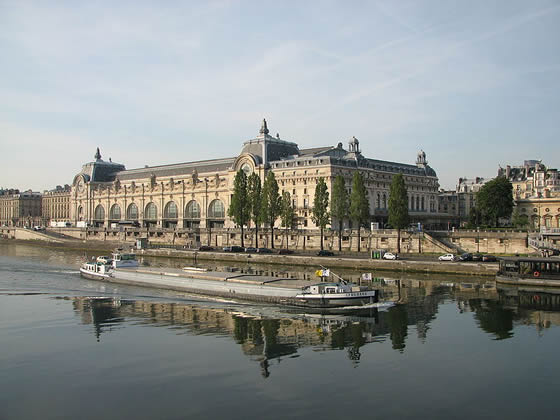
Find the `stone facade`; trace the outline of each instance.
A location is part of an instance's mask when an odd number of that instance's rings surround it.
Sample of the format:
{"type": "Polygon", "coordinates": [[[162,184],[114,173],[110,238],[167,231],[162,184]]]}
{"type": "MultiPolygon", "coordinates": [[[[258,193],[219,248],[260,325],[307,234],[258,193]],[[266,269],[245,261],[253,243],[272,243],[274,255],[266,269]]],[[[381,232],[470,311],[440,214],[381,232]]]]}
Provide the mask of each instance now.
{"type": "Polygon", "coordinates": [[[476,206],[476,194],[489,179],[478,177],[472,179],[466,178],[459,178],[455,191],[441,191],[438,196],[438,209],[441,215],[442,222],[447,215],[449,226],[459,227],[465,225],[468,221],[471,210],[476,206]]]}
{"type": "Polygon", "coordinates": [[[499,168],[498,175],[505,176],[512,183],[513,189],[513,194],[518,213],[527,216],[531,227],[538,229],[543,227],[550,228],[560,228],[560,177],[557,169],[548,168],[539,160],[526,160],[523,166],[513,166],[507,165],[506,168],[499,168]]]}
{"type": "Polygon", "coordinates": [[[192,231],[196,242],[205,242],[196,233],[214,229],[233,228],[234,224],[227,216],[236,172],[242,168],[247,174],[255,172],[264,180],[266,171],[273,171],[279,184],[280,193],[287,190],[291,195],[296,210],[298,229],[315,229],[311,216],[315,186],[319,178],[324,178],[330,191],[336,175],[343,175],[350,190],[353,173],[358,170],[364,175],[370,206],[371,220],[384,224],[387,220],[389,189],[393,174],[403,173],[409,196],[409,209],[413,222],[436,223],[438,210],[437,202],[438,180],[436,173],[427,163],[425,152],[418,153],[416,164],[404,164],[365,158],[361,153],[358,139],[351,138],[346,150],[341,142],[336,146],[300,149],[296,143],[281,139],[279,135],[271,137],[265,120],[257,137],[244,142],[240,154],[235,157],[126,170],[124,165],[103,161],[98,149],[94,161],[84,165],[81,172],[74,177],[70,200],[70,219],[73,225],[84,224],[95,228],[114,229],[119,225],[137,226],[150,230],[192,231]]]}
{"type": "Polygon", "coordinates": [[[41,224],[41,194],[32,191],[20,192],[17,190],[4,190],[0,197],[0,224],[6,226],[29,227],[41,224]]]}
{"type": "Polygon", "coordinates": [[[42,215],[44,226],[49,226],[52,224],[70,222],[70,203],[71,189],[69,185],[65,185],[64,187],[58,186],[55,190],[45,191],[42,195],[42,215]]]}

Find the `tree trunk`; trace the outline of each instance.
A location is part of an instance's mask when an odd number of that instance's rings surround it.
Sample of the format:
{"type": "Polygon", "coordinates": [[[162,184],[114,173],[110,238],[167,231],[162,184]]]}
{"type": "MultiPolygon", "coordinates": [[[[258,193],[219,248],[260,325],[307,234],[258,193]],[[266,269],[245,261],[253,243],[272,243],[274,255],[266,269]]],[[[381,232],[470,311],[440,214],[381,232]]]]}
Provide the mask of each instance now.
{"type": "Polygon", "coordinates": [[[361,238],[360,234],[361,234],[360,230],[360,226],[358,226],[358,242],[357,249],[359,253],[361,249],[361,238]]]}
{"type": "Polygon", "coordinates": [[[241,245],[244,249],[244,226],[245,225],[241,224],[241,245]]]}
{"type": "Polygon", "coordinates": [[[271,248],[274,249],[274,222],[272,219],[270,223],[271,233],[271,248]]]}
{"type": "Polygon", "coordinates": [[[340,219],[339,223],[339,227],[338,242],[338,247],[339,253],[341,250],[341,244],[342,238],[341,240],[342,234],[342,222],[340,219]]]}
{"type": "Polygon", "coordinates": [[[255,223],[255,247],[258,248],[258,225],[259,224],[255,223]]]}
{"type": "Polygon", "coordinates": [[[288,227],[286,227],[285,235],[286,237],[286,249],[289,249],[288,236],[288,227]]]}
{"type": "Polygon", "coordinates": [[[323,242],[323,227],[321,227],[320,230],[321,239],[320,240],[320,249],[322,250],[324,249],[323,242]]]}
{"type": "Polygon", "coordinates": [[[397,253],[400,254],[401,250],[400,246],[401,246],[400,236],[400,232],[401,230],[399,227],[397,230],[397,253]]]}

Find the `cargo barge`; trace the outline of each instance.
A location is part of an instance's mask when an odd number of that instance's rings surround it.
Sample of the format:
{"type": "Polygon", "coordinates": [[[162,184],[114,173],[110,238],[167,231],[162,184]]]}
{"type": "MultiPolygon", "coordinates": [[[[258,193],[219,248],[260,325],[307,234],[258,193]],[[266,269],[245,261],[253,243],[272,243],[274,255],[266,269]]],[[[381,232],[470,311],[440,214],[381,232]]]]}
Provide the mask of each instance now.
{"type": "Polygon", "coordinates": [[[325,309],[334,308],[381,308],[392,306],[392,303],[379,302],[379,290],[346,282],[340,278],[335,282],[322,282],[301,287],[284,284],[295,280],[263,276],[192,270],[192,266],[184,269],[141,267],[115,267],[114,262],[108,262],[85,263],[80,270],[81,275],[87,278],[110,282],[139,286],[160,288],[205,295],[300,307],[325,309]]]}

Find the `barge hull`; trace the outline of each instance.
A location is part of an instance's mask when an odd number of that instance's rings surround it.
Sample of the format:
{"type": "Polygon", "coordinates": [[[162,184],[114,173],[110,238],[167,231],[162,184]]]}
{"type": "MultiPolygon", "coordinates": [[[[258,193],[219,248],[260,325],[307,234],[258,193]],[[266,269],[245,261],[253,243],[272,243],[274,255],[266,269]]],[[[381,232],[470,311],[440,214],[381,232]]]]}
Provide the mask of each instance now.
{"type": "Polygon", "coordinates": [[[300,292],[297,288],[274,287],[257,284],[232,283],[225,281],[200,279],[180,276],[167,273],[145,273],[132,270],[117,269],[113,273],[112,277],[100,279],[98,276],[94,279],[115,283],[146,287],[153,287],[197,294],[208,296],[213,296],[264,303],[278,304],[306,308],[325,309],[349,306],[362,306],[371,304],[370,298],[350,299],[302,299],[295,296],[300,292]]]}
{"type": "Polygon", "coordinates": [[[516,285],[533,286],[559,287],[560,287],[560,280],[556,279],[551,279],[532,277],[513,277],[500,275],[496,275],[496,282],[506,284],[516,285]]]}

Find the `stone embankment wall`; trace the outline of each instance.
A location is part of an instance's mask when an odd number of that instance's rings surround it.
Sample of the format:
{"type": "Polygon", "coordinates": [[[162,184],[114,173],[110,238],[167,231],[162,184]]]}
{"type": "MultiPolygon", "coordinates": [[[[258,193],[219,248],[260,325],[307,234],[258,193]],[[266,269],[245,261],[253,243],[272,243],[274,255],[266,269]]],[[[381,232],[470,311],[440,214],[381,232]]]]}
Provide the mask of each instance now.
{"type": "MultiPolygon", "coordinates": [[[[18,228],[1,227],[0,236],[17,239],[31,239],[53,241],[68,239],[109,242],[110,243],[136,245],[137,239],[147,239],[149,244],[187,248],[195,248],[201,245],[208,245],[219,248],[232,245],[241,245],[241,233],[239,229],[218,229],[193,231],[166,229],[148,230],[144,228],[107,229],[53,228],[44,233],[18,228]]],[[[527,232],[505,231],[460,231],[453,232],[423,232],[417,233],[401,232],[401,254],[414,253],[460,253],[464,252],[502,254],[527,254],[536,252],[528,246],[528,236],[527,232]]],[[[358,252],[358,242],[363,253],[373,250],[382,250],[397,252],[397,230],[360,231],[360,235],[355,231],[343,231],[341,245],[342,252],[358,252]]],[[[279,229],[274,231],[275,239],[275,248],[289,248],[294,250],[311,251],[320,249],[321,238],[319,230],[289,231],[286,236],[285,231],[279,229]]],[[[338,251],[338,231],[325,231],[323,239],[324,249],[338,251]]],[[[259,231],[258,247],[271,247],[271,236],[269,232],[259,231]]],[[[254,232],[246,230],[244,243],[246,247],[256,245],[254,232]]]]}
{"type": "MultiPolygon", "coordinates": [[[[453,253],[472,252],[506,254],[521,254],[534,253],[533,249],[528,247],[527,232],[505,231],[498,232],[486,231],[457,231],[455,232],[425,232],[417,233],[401,232],[401,253],[453,253]]],[[[189,248],[195,248],[201,245],[220,247],[234,245],[241,245],[241,233],[239,229],[227,229],[201,230],[197,232],[165,230],[128,229],[122,231],[98,229],[88,229],[86,238],[92,240],[113,241],[134,244],[138,238],[148,238],[149,243],[182,246],[189,248]]],[[[397,230],[380,230],[371,232],[362,230],[358,236],[357,231],[343,231],[341,243],[342,251],[358,252],[358,242],[362,252],[379,249],[397,252],[397,230]]],[[[297,231],[289,231],[287,235],[283,230],[275,230],[275,248],[288,248],[296,250],[319,250],[321,241],[320,230],[297,231]]],[[[325,249],[338,251],[338,232],[328,231],[324,233],[323,244],[325,249]]],[[[271,247],[271,233],[259,231],[258,247],[271,247]]],[[[244,246],[257,246],[254,232],[245,233],[244,246]]]]}
{"type": "Polygon", "coordinates": [[[272,254],[259,254],[203,252],[168,249],[147,249],[138,251],[138,255],[154,256],[172,258],[183,258],[195,263],[200,260],[209,261],[225,261],[241,263],[270,264],[278,264],[294,266],[320,267],[326,264],[330,268],[348,268],[365,272],[372,271],[382,271],[420,273],[438,273],[483,276],[495,276],[498,268],[498,263],[477,263],[443,262],[431,260],[404,260],[391,261],[365,258],[333,257],[319,257],[312,255],[288,255],[280,256],[272,254]]]}

